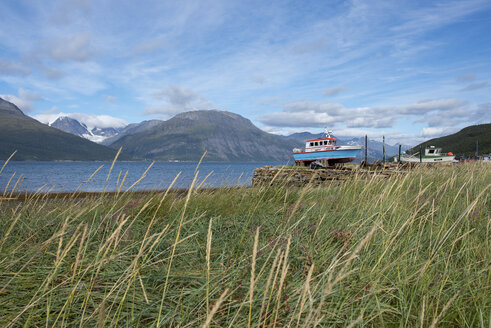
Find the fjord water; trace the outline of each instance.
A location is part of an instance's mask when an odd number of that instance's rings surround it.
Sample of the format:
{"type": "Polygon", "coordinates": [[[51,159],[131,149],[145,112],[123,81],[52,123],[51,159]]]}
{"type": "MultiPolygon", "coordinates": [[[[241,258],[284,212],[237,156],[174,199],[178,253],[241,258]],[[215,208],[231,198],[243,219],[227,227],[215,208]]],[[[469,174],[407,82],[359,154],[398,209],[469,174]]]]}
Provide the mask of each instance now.
{"type": "MultiPolygon", "coordinates": [[[[152,162],[116,162],[106,183],[106,181],[112,162],[8,162],[0,176],[0,192],[11,191],[14,187],[21,192],[34,192],[38,191],[47,192],[72,192],[78,190],[89,192],[108,191],[116,191],[127,173],[122,189],[125,190],[142,177],[152,162]],[[15,186],[19,180],[20,188],[15,186]],[[98,172],[88,181],[92,174],[98,172]]],[[[266,165],[278,165],[287,163],[265,162],[202,162],[198,168],[198,185],[206,178],[202,187],[215,187],[239,185],[244,186],[250,185],[254,169],[266,165]]],[[[194,177],[198,162],[155,162],[143,178],[132,190],[166,190],[180,171],[181,173],[172,188],[188,188],[194,177]]],[[[0,162],[0,169],[5,163],[0,162]]]]}

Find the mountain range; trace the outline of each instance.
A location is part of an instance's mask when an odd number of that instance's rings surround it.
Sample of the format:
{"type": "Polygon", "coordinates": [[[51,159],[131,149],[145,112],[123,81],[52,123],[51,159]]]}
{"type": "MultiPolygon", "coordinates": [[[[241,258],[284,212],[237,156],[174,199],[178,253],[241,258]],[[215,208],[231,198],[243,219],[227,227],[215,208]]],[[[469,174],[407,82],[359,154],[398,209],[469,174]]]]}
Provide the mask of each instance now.
{"type": "MultiPolygon", "coordinates": [[[[17,151],[12,160],[37,160],[41,161],[60,160],[112,160],[116,154],[116,150],[102,145],[97,144],[88,140],[46,125],[24,114],[18,107],[11,103],[0,98],[0,160],[6,160],[12,154],[17,151]]],[[[120,159],[130,159],[127,155],[122,154],[120,159]]]]}
{"type": "MultiPolygon", "coordinates": [[[[211,110],[182,113],[167,121],[157,120],[152,120],[131,124],[113,131],[114,135],[104,139],[99,143],[115,148],[123,147],[125,152],[137,158],[164,160],[197,160],[206,149],[208,150],[207,160],[237,161],[264,160],[286,161],[291,160],[291,149],[304,146],[305,140],[322,137],[323,134],[314,134],[307,132],[296,133],[286,136],[272,135],[260,130],[249,121],[239,115],[227,112],[211,110]],[[261,144],[261,137],[255,136],[255,151],[244,143],[246,136],[238,139],[233,135],[252,128],[251,133],[261,134],[263,138],[267,134],[274,142],[269,141],[267,145],[261,144]],[[223,131],[222,126],[230,126],[231,120],[235,124],[231,130],[223,131]],[[218,142],[216,135],[221,134],[222,141],[218,142]],[[175,138],[187,141],[173,142],[175,138]],[[284,142],[279,142],[276,137],[282,138],[284,142]],[[203,133],[203,127],[208,133],[203,133]],[[265,153],[263,147],[268,149],[265,153]],[[213,134],[209,132],[216,130],[213,134]],[[227,143],[222,142],[227,139],[227,143]]],[[[88,133],[85,125],[72,118],[66,117],[59,117],[51,126],[82,137],[87,137],[88,133]]],[[[383,158],[383,149],[382,142],[368,139],[368,161],[373,162],[383,158]]],[[[343,136],[339,137],[340,143],[349,145],[358,144],[363,145],[362,151],[357,156],[354,162],[360,162],[364,157],[364,138],[343,136]]],[[[398,145],[392,145],[386,144],[386,158],[398,154],[398,145]]],[[[402,150],[408,150],[410,146],[402,145],[402,150]]]]}
{"type": "Polygon", "coordinates": [[[291,161],[291,150],[299,146],[299,142],[293,140],[285,140],[276,135],[265,132],[256,127],[247,119],[234,113],[212,110],[181,113],[166,121],[153,120],[127,126],[114,135],[105,139],[104,143],[110,145],[110,147],[94,143],[87,139],[90,133],[86,125],[72,118],[60,117],[49,126],[25,115],[15,105],[0,98],[0,160],[6,159],[16,150],[15,160],[110,160],[114,158],[117,149],[124,148],[120,159],[178,160],[191,161],[199,160],[206,150],[206,161],[291,161]]]}
{"type": "Polygon", "coordinates": [[[87,125],[73,118],[66,116],[62,116],[57,118],[54,122],[47,124],[50,126],[71,134],[82,137],[94,142],[101,143],[105,140],[109,138],[113,137],[119,134],[124,128],[118,127],[96,127],[88,128],[87,125]]]}
{"type": "MultiPolygon", "coordinates": [[[[166,121],[158,120],[150,120],[135,124],[129,124],[110,137],[104,139],[99,143],[116,149],[123,148],[124,153],[129,155],[136,159],[164,160],[171,161],[175,160],[188,161],[199,160],[205,151],[208,152],[204,160],[211,161],[286,161],[291,160],[291,152],[294,147],[298,147],[300,143],[295,140],[284,140],[279,136],[267,133],[254,126],[249,120],[233,113],[215,110],[203,110],[181,113],[166,121]]],[[[84,124],[72,118],[66,117],[60,117],[50,125],[64,131],[83,137],[88,138],[88,129],[84,124]]]]}

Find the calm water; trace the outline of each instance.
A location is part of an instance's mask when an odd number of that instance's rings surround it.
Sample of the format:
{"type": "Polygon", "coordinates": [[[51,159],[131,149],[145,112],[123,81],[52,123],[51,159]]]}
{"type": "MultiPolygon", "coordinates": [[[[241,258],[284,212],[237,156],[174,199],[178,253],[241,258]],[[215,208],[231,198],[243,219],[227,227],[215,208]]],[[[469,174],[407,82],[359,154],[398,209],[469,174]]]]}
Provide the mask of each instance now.
{"type": "MultiPolygon", "coordinates": [[[[107,184],[106,181],[112,162],[9,162],[0,175],[0,194],[8,187],[9,192],[19,180],[20,186],[19,191],[70,192],[79,189],[86,191],[116,191],[127,172],[127,176],[124,181],[122,190],[126,190],[142,176],[151,163],[147,162],[116,162],[107,184]],[[103,167],[88,181],[92,174],[101,166],[103,167]]],[[[254,169],[266,165],[278,165],[287,163],[265,162],[203,162],[198,169],[198,185],[207,175],[211,173],[204,183],[202,187],[215,187],[237,185],[250,185],[254,169]]],[[[177,175],[181,172],[173,188],[186,188],[190,186],[198,162],[155,162],[141,182],[131,189],[140,190],[159,190],[166,189],[177,175]]],[[[0,161],[0,170],[4,163],[0,161]]]]}

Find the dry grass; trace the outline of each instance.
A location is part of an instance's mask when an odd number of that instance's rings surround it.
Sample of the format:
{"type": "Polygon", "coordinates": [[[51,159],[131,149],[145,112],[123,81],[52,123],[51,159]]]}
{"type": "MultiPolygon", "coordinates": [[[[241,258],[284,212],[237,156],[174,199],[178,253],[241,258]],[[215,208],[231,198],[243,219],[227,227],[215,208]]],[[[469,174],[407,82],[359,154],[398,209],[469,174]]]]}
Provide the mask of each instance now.
{"type": "Polygon", "coordinates": [[[99,195],[83,198],[64,196],[58,199],[32,197],[20,202],[0,202],[0,325],[5,327],[32,326],[75,326],[250,327],[303,327],[324,326],[347,327],[420,327],[435,326],[486,327],[491,326],[491,166],[483,164],[469,164],[442,168],[423,168],[389,178],[367,180],[358,176],[345,182],[316,187],[292,188],[272,186],[194,191],[194,184],[187,193],[151,193],[138,196],[123,192],[108,197],[99,195]]]}

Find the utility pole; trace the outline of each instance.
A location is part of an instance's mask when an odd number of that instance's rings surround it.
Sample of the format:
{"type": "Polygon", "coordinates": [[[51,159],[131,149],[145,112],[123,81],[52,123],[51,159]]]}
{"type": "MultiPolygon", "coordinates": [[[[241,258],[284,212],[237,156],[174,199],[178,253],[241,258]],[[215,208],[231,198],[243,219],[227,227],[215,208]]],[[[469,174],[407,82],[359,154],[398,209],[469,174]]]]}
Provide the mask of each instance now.
{"type": "Polygon", "coordinates": [[[420,156],[420,163],[422,163],[422,157],[423,155],[422,153],[423,149],[422,151],[422,145],[420,145],[419,158],[420,156]]]}
{"type": "Polygon", "coordinates": [[[398,162],[400,165],[401,159],[401,146],[399,143],[398,156],[398,162]]]}
{"type": "Polygon", "coordinates": [[[364,157],[365,165],[367,165],[368,164],[367,159],[367,150],[368,146],[367,135],[365,135],[365,148],[364,157]]]}
{"type": "Polygon", "coordinates": [[[476,154],[475,155],[477,160],[479,157],[478,153],[479,155],[478,150],[478,140],[476,140],[476,154]]]}

